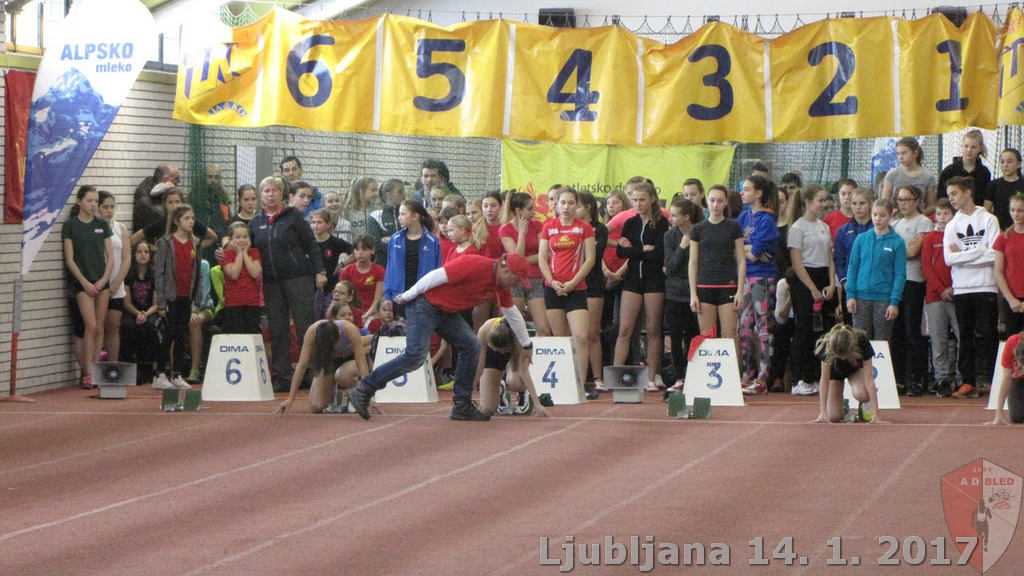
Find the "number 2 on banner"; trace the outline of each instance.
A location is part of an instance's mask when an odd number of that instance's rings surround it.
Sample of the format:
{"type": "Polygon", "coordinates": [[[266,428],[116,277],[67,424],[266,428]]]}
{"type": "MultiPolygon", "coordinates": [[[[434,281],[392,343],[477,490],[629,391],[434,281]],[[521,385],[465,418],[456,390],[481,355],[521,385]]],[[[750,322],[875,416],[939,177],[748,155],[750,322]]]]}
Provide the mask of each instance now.
{"type": "Polygon", "coordinates": [[[433,52],[464,52],[466,48],[465,41],[460,39],[422,39],[417,44],[417,53],[416,72],[418,77],[425,79],[435,75],[443,75],[449,83],[449,91],[444,97],[436,99],[417,95],[413,100],[413,104],[417,109],[428,112],[437,112],[450,110],[458,106],[462,101],[465,95],[465,74],[455,64],[442,62],[436,63],[432,61],[433,52]]]}
{"type": "Polygon", "coordinates": [[[554,389],[558,381],[555,370],[555,361],[551,361],[544,374],[542,378],[542,383],[550,383],[552,389],[554,389]]]}
{"type": "Polygon", "coordinates": [[[598,91],[590,91],[590,82],[592,63],[592,52],[588,50],[575,49],[559,72],[547,93],[547,102],[555,104],[564,104],[571,103],[575,105],[574,112],[564,111],[560,112],[560,119],[564,121],[581,121],[592,122],[597,120],[597,112],[589,110],[589,105],[598,103],[600,95],[598,91]],[[576,90],[572,92],[564,92],[567,83],[574,70],[576,74],[576,90]]]}
{"type": "Polygon", "coordinates": [[[849,45],[837,42],[826,42],[815,47],[808,53],[808,61],[811,66],[817,66],[829,55],[834,56],[838,62],[838,68],[832,80],[814,102],[810,105],[808,113],[811,117],[835,116],[856,114],[858,110],[858,100],[856,96],[849,96],[842,102],[831,101],[845,85],[853,75],[856,63],[854,52],[849,45]]]}

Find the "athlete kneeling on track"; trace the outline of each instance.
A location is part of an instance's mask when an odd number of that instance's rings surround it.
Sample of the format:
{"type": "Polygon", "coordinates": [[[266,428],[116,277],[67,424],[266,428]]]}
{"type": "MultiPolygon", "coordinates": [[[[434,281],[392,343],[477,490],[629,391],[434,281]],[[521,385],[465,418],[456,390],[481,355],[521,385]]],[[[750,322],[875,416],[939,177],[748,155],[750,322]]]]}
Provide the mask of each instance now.
{"type": "Polygon", "coordinates": [[[531,351],[524,351],[517,341],[506,318],[493,318],[483,323],[478,333],[478,338],[481,344],[477,372],[477,381],[480,391],[480,411],[486,414],[548,416],[547,410],[539,403],[535,387],[529,372],[529,364],[521,361],[523,354],[529,355],[531,351]],[[518,397],[514,405],[510,400],[510,392],[516,392],[518,397]]]}
{"type": "Polygon", "coordinates": [[[311,369],[313,374],[309,395],[310,412],[315,413],[322,413],[331,403],[337,388],[350,389],[369,373],[366,350],[358,328],[351,322],[344,320],[321,320],[310,326],[305,333],[299,359],[294,371],[288,396],[278,409],[278,413],[285,413],[293,402],[307,369],[311,369]]]}
{"type": "MultiPolygon", "coordinates": [[[[877,391],[872,367],[873,349],[866,333],[844,324],[837,324],[818,340],[814,353],[821,362],[820,395],[820,413],[815,422],[837,422],[844,421],[844,411],[843,402],[844,380],[848,381],[851,387],[852,395],[861,405],[860,410],[861,418],[873,423],[881,423],[878,407],[877,391]]],[[[855,418],[847,417],[846,421],[854,421],[855,418]]]]}

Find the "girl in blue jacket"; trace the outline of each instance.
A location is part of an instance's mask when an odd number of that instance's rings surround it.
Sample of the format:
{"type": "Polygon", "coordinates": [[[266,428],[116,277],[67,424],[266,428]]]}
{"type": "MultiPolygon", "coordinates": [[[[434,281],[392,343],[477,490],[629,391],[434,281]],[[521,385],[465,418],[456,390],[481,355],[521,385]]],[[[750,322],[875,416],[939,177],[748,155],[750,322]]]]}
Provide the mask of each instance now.
{"type": "Polygon", "coordinates": [[[775,184],[767,178],[759,175],[752,175],[744,181],[741,193],[742,200],[747,209],[740,214],[738,222],[743,233],[746,276],[739,322],[740,358],[741,377],[744,394],[766,394],[772,348],[772,332],[769,327],[769,320],[774,309],[775,278],[777,267],[776,258],[779,236],[776,220],[776,209],[778,197],[775,184]]]}
{"type": "Polygon", "coordinates": [[[854,242],[847,272],[847,307],[852,315],[854,328],[865,331],[871,339],[888,341],[892,334],[894,322],[898,315],[899,306],[906,279],[906,247],[901,237],[889,226],[893,212],[892,201],[883,198],[875,201],[872,210],[873,231],[860,234],[854,242]]]}
{"type": "Polygon", "coordinates": [[[439,239],[430,231],[433,227],[433,220],[422,204],[415,200],[406,200],[400,205],[398,219],[401,229],[392,235],[388,244],[388,254],[383,287],[383,306],[391,308],[396,317],[402,315],[402,310],[394,310],[393,300],[400,294],[409,289],[425,274],[442,266],[442,253],[439,239]],[[412,270],[416,270],[416,274],[407,274],[412,270]]]}

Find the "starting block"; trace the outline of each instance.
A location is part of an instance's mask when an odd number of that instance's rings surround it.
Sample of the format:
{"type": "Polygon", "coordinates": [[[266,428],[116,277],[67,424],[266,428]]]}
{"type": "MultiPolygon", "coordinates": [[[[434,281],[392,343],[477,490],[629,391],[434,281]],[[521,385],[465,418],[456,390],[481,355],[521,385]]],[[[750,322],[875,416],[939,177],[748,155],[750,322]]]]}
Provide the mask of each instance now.
{"type": "Polygon", "coordinates": [[[668,398],[669,407],[668,414],[670,417],[674,417],[682,419],[706,419],[710,418],[711,410],[711,402],[709,398],[694,398],[692,407],[687,411],[685,393],[669,393],[668,398]]]}
{"type": "Polygon", "coordinates": [[[619,366],[604,366],[602,375],[606,386],[612,392],[614,403],[642,403],[648,378],[648,367],[640,365],[621,365],[619,366]]]}
{"type": "Polygon", "coordinates": [[[667,394],[668,410],[668,417],[681,417],[681,414],[686,414],[686,400],[685,393],[679,392],[675,392],[667,394]]]}
{"type": "Polygon", "coordinates": [[[165,389],[162,394],[161,409],[166,412],[187,411],[198,411],[201,405],[202,395],[201,391],[190,390],[186,391],[183,398],[180,390],[176,389],[165,389]]]}
{"type": "Polygon", "coordinates": [[[729,338],[705,338],[690,359],[686,371],[685,386],[688,394],[699,394],[701,398],[707,398],[712,405],[727,406],[745,406],[741,386],[741,382],[734,339],[729,338]]]}
{"type": "Polygon", "coordinates": [[[583,384],[579,374],[572,337],[538,337],[532,339],[533,345],[532,361],[529,371],[538,394],[549,393],[553,402],[557,405],[581,404],[587,402],[583,384]]]}
{"type": "MultiPolygon", "coordinates": [[[[901,408],[898,392],[896,385],[888,341],[871,340],[871,344],[875,353],[872,363],[872,368],[879,405],[876,409],[896,410],[901,408]]],[[[852,395],[852,390],[847,380],[844,384],[844,399],[848,400],[851,411],[856,411],[860,404],[852,395]]]]}
{"type": "Polygon", "coordinates": [[[263,341],[261,335],[241,334],[217,334],[213,338],[204,376],[202,391],[202,399],[206,401],[266,401],[275,400],[263,341]]]}
{"type": "MultiPolygon", "coordinates": [[[[428,355],[423,365],[411,372],[389,382],[387,386],[377,391],[374,397],[378,403],[396,403],[400,402],[415,403],[438,403],[438,393],[431,362],[428,355]]],[[[374,358],[374,365],[379,366],[401,355],[406,350],[406,337],[379,337],[376,354],[374,358]]]]}
{"type": "Polygon", "coordinates": [[[90,375],[92,383],[99,388],[99,397],[105,399],[125,399],[127,395],[127,386],[136,386],[136,365],[132,363],[110,362],[94,362],[91,368],[90,375]]]}

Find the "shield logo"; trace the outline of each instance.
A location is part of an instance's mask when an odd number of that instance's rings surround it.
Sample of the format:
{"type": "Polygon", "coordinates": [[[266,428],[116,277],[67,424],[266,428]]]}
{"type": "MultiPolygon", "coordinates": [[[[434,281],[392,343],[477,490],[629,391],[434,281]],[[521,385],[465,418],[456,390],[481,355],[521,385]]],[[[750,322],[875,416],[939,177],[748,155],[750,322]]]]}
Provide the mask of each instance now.
{"type": "Polygon", "coordinates": [[[1022,487],[1022,477],[992,462],[982,458],[965,465],[943,476],[940,483],[945,517],[951,535],[961,555],[969,554],[967,561],[979,574],[984,574],[996,564],[1010,543],[1017,527],[1021,505],[1022,487]]]}

